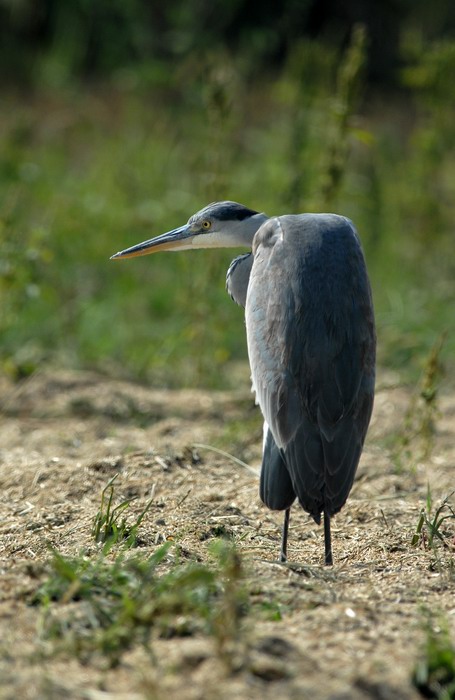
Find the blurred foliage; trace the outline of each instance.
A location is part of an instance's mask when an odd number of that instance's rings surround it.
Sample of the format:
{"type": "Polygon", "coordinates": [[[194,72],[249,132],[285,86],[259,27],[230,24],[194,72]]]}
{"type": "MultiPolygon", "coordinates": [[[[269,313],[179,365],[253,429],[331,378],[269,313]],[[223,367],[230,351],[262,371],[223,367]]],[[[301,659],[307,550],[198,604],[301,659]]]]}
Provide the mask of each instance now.
{"type": "Polygon", "coordinates": [[[416,465],[429,459],[433,450],[437,421],[440,415],[439,402],[440,391],[443,385],[444,375],[444,368],[440,359],[447,335],[444,331],[435,343],[426,359],[421,378],[416,384],[403,418],[403,424],[397,434],[394,449],[394,458],[397,470],[409,469],[416,470],[416,465]]]}
{"type": "MultiPolygon", "coordinates": [[[[353,218],[363,241],[373,285],[378,325],[380,361],[409,379],[418,377],[431,347],[444,330],[448,332],[441,361],[453,356],[455,174],[452,76],[455,71],[455,43],[446,38],[428,41],[415,20],[403,29],[400,38],[403,89],[392,98],[367,88],[360,71],[374,39],[359,29],[340,57],[338,44],[300,38],[289,45],[280,65],[254,78],[245,54],[204,37],[204,51],[187,51],[174,61],[153,48],[153,60],[130,64],[120,57],[109,80],[81,86],[56,47],[57,38],[69,52],[72,43],[54,30],[52,47],[44,51],[35,69],[55,76],[24,95],[5,90],[0,108],[0,359],[2,370],[19,379],[46,363],[97,369],[168,386],[194,385],[223,386],[236,383],[238,362],[247,359],[243,315],[224,292],[224,275],[235,251],[185,252],[121,262],[109,262],[112,253],[185,222],[193,212],[216,198],[232,199],[269,214],[329,208],[353,218]]],[[[129,3],[94,3],[98,12],[119,13],[115,25],[137,11],[137,43],[142,45],[141,13],[146,5],[129,3]]],[[[93,12],[93,4],[60,2],[51,19],[64,12],[65,31],[77,33],[70,13],[93,12]]],[[[152,10],[177,22],[196,22],[185,4],[173,3],[152,10]]],[[[31,5],[3,1],[0,11],[11,13],[30,10],[31,5]]],[[[111,51],[124,50],[110,38],[111,51]]],[[[232,3],[232,17],[243,5],[232,3]]],[[[202,1],[195,16],[207,6],[202,1]]],[[[219,22],[228,21],[220,10],[219,22]]]]}
{"type": "Polygon", "coordinates": [[[109,76],[129,80],[132,69],[150,84],[168,84],[171,62],[186,60],[194,54],[201,56],[223,47],[241,57],[244,70],[249,75],[257,75],[267,68],[283,66],[301,38],[318,40],[329,46],[346,47],[354,24],[361,23],[366,26],[370,39],[368,55],[368,74],[370,79],[390,84],[400,63],[400,41],[403,26],[419,29],[428,41],[455,32],[455,8],[451,0],[435,0],[430,4],[424,0],[389,0],[385,3],[360,0],[283,0],[279,3],[268,0],[258,7],[247,0],[219,0],[216,4],[209,0],[170,0],[164,3],[144,0],[0,0],[0,79],[32,84],[41,83],[56,86],[78,78],[109,76]]]}

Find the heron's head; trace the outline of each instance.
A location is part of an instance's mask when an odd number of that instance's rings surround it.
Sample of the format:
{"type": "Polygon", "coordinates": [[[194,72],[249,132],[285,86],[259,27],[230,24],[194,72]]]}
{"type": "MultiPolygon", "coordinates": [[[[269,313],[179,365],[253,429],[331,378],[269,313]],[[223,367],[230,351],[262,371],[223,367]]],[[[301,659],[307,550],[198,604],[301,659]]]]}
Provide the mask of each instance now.
{"type": "Polygon", "coordinates": [[[258,229],[268,218],[265,214],[257,212],[237,203],[229,201],[211,203],[193,215],[185,225],[116,253],[111,259],[129,258],[166,250],[178,251],[199,248],[226,248],[242,246],[251,247],[254,235],[258,229]]]}

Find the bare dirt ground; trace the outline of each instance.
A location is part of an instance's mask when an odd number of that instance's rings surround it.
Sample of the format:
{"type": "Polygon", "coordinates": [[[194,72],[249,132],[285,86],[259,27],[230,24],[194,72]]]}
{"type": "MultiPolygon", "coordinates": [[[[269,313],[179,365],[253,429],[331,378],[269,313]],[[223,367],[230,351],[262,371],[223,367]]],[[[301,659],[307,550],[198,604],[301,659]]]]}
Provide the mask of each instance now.
{"type": "Polygon", "coordinates": [[[385,441],[401,424],[410,396],[402,388],[379,389],[372,424],[350,500],[333,522],[335,567],[322,567],[323,534],[298,506],[292,511],[289,550],[290,567],[277,564],[282,514],[269,512],[258,500],[258,476],[218,454],[199,448],[195,459],[194,443],[218,444],[221,435],[228,450],[257,468],[260,460],[261,426],[250,394],[158,391],[86,373],[38,374],[17,386],[1,380],[0,449],[1,468],[0,513],[0,695],[1,699],[56,698],[107,700],[158,698],[215,698],[408,699],[420,697],[409,679],[425,638],[422,624],[424,607],[444,616],[455,638],[455,521],[446,521],[446,546],[413,548],[410,544],[430,484],[435,505],[455,488],[455,395],[441,396],[434,447],[429,458],[397,473],[385,441]],[[104,484],[117,472],[119,498],[137,497],[131,512],[139,512],[154,490],[154,502],[141,527],[140,549],[146,557],[163,541],[172,537],[187,553],[206,561],[209,542],[221,528],[231,534],[240,550],[251,595],[272,601],[281,610],[281,619],[253,618],[246,631],[250,660],[235,673],[226,673],[209,636],[153,640],[155,662],[136,644],[115,669],[68,653],[43,653],[39,608],[29,605],[29,596],[45,576],[50,544],[65,555],[97,551],[90,533],[104,484]],[[229,433],[242,424],[253,427],[229,450],[229,433]]]}

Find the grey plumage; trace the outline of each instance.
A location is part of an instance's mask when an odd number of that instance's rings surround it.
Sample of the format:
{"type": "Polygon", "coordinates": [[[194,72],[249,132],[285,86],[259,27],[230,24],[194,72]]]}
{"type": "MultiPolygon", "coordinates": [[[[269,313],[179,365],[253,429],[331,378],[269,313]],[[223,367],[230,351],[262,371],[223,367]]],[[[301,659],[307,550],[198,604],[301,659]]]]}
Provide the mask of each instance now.
{"type": "Polygon", "coordinates": [[[326,563],[332,563],[330,528],[330,518],[343,507],[352,486],[372,412],[375,375],[375,333],[372,297],[360,241],[352,223],[344,217],[333,214],[314,214],[288,215],[272,218],[233,202],[212,203],[190,218],[187,225],[116,254],[115,258],[130,257],[167,249],[180,250],[195,247],[220,247],[251,246],[252,251],[233,260],[227,272],[226,285],[231,298],[245,308],[248,352],[254,390],[266,423],[260,482],[260,497],[269,508],[286,511],[281,556],[285,561],[290,507],[296,498],[304,509],[319,523],[323,512],[325,528],[326,563]]]}
{"type": "Polygon", "coordinates": [[[228,269],[226,277],[226,289],[233,300],[239,305],[245,308],[249,280],[254,259],[252,253],[247,253],[236,258],[232,261],[228,269]]]}
{"type": "MultiPolygon", "coordinates": [[[[351,488],[371,415],[374,391],[375,334],[370,290],[360,244],[352,225],[347,219],[333,215],[303,215],[271,219],[260,230],[254,240],[253,251],[255,259],[248,288],[246,319],[248,347],[254,385],[262,411],[288,471],[295,494],[303,508],[319,523],[322,511],[332,517],[344,504],[351,488]],[[283,284],[283,269],[288,283],[283,284]]],[[[282,463],[276,458],[263,462],[264,472],[282,472],[282,463]]],[[[275,496],[265,503],[274,508],[275,496]]],[[[273,481],[273,475],[267,474],[263,481],[273,481]]]]}

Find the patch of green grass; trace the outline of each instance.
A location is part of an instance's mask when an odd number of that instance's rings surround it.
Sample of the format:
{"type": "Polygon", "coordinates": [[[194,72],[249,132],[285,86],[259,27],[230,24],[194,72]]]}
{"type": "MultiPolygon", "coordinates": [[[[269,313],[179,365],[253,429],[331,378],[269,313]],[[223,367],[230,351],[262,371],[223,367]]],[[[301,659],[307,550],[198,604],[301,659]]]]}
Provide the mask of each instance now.
{"type": "Polygon", "coordinates": [[[415,667],[412,680],[415,686],[423,697],[441,700],[453,700],[455,696],[455,647],[451,640],[447,625],[443,623],[437,625],[429,618],[426,623],[426,641],[422,657],[415,667]]]}
{"type": "Polygon", "coordinates": [[[55,651],[68,647],[84,659],[97,652],[115,666],[126,650],[139,643],[150,650],[154,634],[162,637],[185,636],[203,632],[213,637],[217,652],[229,668],[237,666],[239,655],[238,648],[241,643],[241,621],[247,611],[247,600],[242,587],[242,568],[238,553],[225,541],[217,541],[210,549],[214,564],[181,561],[176,548],[169,542],[161,546],[150,557],[136,556],[127,557],[124,552],[110,559],[103,553],[93,560],[84,554],[74,557],[65,557],[54,550],[47,578],[32,597],[31,603],[43,607],[41,633],[44,639],[53,641],[55,651]]]}
{"type": "Polygon", "coordinates": [[[262,617],[267,620],[272,621],[278,621],[282,620],[282,606],[278,602],[274,601],[264,601],[259,604],[259,612],[262,617]]]}

